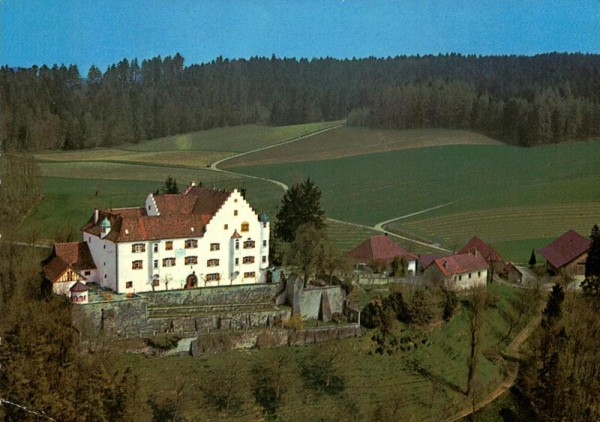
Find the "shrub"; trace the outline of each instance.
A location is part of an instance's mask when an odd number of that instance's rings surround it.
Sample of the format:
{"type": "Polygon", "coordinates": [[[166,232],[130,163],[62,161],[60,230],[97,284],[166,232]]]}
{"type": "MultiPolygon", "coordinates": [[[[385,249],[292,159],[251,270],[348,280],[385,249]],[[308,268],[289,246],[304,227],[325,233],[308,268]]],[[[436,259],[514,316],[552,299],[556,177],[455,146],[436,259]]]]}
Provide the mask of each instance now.
{"type": "Polygon", "coordinates": [[[168,350],[176,347],[178,342],[180,338],[176,336],[172,335],[164,334],[159,334],[159,335],[146,339],[146,342],[148,346],[161,350],[168,350]]]}

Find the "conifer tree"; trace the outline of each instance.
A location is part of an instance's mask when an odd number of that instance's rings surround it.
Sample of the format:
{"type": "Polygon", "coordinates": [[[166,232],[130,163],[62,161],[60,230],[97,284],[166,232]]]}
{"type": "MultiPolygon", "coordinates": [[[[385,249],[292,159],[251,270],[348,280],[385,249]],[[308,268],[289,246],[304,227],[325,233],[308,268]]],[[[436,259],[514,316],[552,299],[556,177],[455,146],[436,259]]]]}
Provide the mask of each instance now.
{"type": "Polygon", "coordinates": [[[324,212],[320,205],[321,191],[309,177],[304,182],[291,186],[289,190],[283,196],[280,208],[276,216],[275,227],[275,234],[279,240],[286,242],[292,242],[295,238],[297,230],[301,225],[310,224],[317,230],[323,229],[325,225],[324,218],[324,212]]]}
{"type": "Polygon", "coordinates": [[[531,268],[537,264],[536,254],[535,256],[535,252],[532,248],[531,256],[530,259],[528,263],[531,268]]]}

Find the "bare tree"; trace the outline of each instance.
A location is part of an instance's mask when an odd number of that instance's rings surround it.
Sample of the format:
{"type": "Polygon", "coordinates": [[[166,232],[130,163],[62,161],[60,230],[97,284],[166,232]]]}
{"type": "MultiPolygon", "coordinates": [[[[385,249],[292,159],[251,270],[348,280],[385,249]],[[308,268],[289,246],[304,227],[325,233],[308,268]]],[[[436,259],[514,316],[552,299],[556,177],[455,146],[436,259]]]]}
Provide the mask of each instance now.
{"type": "Polygon", "coordinates": [[[298,229],[294,240],[291,245],[287,259],[287,263],[298,268],[302,274],[304,283],[304,287],[306,287],[311,276],[313,276],[317,267],[321,250],[321,246],[324,236],[323,231],[317,228],[314,224],[309,223],[301,225],[298,229]]]}
{"type": "Polygon", "coordinates": [[[470,395],[473,391],[475,375],[479,361],[479,357],[481,345],[481,337],[483,329],[487,297],[486,287],[482,286],[478,286],[471,291],[469,297],[470,312],[468,316],[469,338],[469,354],[467,362],[468,369],[467,380],[467,387],[466,394],[470,395]]]}

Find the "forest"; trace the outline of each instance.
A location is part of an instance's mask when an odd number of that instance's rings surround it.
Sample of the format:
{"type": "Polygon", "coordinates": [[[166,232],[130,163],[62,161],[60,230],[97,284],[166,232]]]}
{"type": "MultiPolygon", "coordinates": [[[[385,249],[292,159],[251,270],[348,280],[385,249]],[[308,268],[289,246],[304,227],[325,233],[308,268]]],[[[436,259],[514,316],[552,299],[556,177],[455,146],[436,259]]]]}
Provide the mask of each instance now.
{"type": "Polygon", "coordinates": [[[533,56],[484,56],[452,54],[379,58],[341,59],[328,58],[308,59],[256,57],[232,60],[219,57],[209,63],[185,65],[181,54],[144,60],[124,59],[103,71],[94,65],[83,75],[76,65],[34,66],[30,68],[0,67],[0,139],[6,147],[32,151],[51,149],[76,149],[116,145],[193,131],[252,123],[278,125],[346,119],[349,125],[394,129],[415,128],[457,128],[474,130],[511,144],[529,146],[592,138],[600,135],[600,55],[550,53],[533,56]]]}

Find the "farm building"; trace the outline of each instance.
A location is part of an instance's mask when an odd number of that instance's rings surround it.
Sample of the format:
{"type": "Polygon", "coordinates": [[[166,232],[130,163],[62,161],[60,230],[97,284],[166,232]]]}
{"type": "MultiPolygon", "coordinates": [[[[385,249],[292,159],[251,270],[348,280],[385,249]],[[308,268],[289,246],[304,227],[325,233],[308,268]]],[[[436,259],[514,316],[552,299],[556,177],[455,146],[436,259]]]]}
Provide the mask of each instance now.
{"type": "Polygon", "coordinates": [[[569,230],[557,239],[539,250],[540,254],[546,259],[547,268],[554,273],[563,272],[568,275],[575,276],[584,276],[585,272],[585,263],[590,245],[589,240],[573,230],[569,230]]]}
{"type": "Polygon", "coordinates": [[[527,268],[510,262],[505,265],[503,272],[506,276],[509,282],[526,286],[530,286],[534,285],[537,281],[537,277],[533,271],[527,268]]]}
{"type": "Polygon", "coordinates": [[[83,296],[79,292],[81,287],[74,287],[79,284],[84,285],[89,280],[95,279],[97,269],[86,242],[71,242],[69,243],[56,243],[50,256],[42,262],[43,267],[43,271],[47,280],[52,284],[52,289],[54,293],[68,296],[73,299],[83,296]],[[73,294],[73,287],[77,294],[73,294]]]}
{"type": "Polygon", "coordinates": [[[436,255],[429,254],[425,255],[420,255],[418,258],[418,269],[419,273],[423,273],[435,260],[442,257],[442,255],[436,255]]]}
{"type": "Polygon", "coordinates": [[[389,266],[395,258],[405,258],[407,265],[407,275],[414,275],[416,272],[416,267],[417,257],[406,250],[394,242],[386,235],[380,235],[371,237],[360,244],[350,251],[349,255],[358,263],[369,265],[379,262],[389,266]]]}
{"type": "Polygon", "coordinates": [[[435,259],[431,265],[424,271],[424,277],[433,284],[443,284],[445,287],[457,290],[460,289],[465,289],[487,284],[488,265],[484,258],[478,254],[459,254],[435,259]]]}
{"type": "Polygon", "coordinates": [[[504,260],[502,256],[492,247],[476,236],[473,236],[469,241],[457,254],[463,254],[470,253],[472,254],[477,253],[485,259],[488,264],[490,268],[494,267],[494,271],[501,272],[504,267],[504,260]]]}
{"type": "Polygon", "coordinates": [[[158,290],[264,283],[267,279],[269,243],[269,217],[264,213],[259,216],[252,208],[242,193],[235,190],[231,192],[209,189],[191,184],[180,194],[148,195],[144,207],[95,210],[87,223],[82,228],[84,241],[76,244],[85,254],[89,254],[96,271],[86,279],[118,293],[134,293],[158,290]]]}

